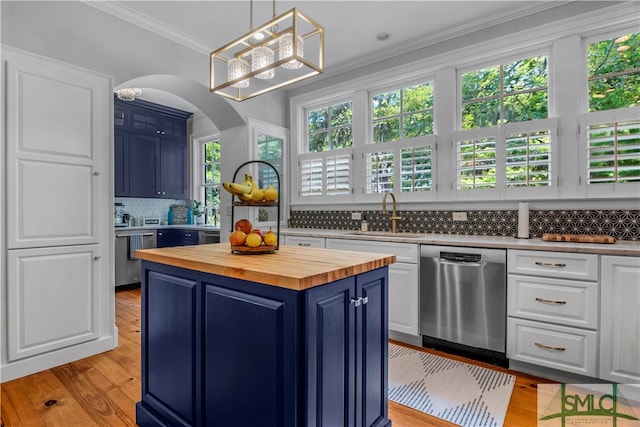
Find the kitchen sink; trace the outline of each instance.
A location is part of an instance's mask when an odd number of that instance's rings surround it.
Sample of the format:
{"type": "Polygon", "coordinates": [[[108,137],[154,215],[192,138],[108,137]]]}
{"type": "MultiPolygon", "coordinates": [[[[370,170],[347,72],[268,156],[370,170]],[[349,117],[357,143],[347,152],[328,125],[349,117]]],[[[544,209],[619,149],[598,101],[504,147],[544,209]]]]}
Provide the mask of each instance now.
{"type": "Polygon", "coordinates": [[[350,231],[343,234],[352,235],[356,235],[378,237],[387,237],[408,238],[413,239],[425,237],[423,234],[409,233],[395,233],[387,231],[350,231]]]}

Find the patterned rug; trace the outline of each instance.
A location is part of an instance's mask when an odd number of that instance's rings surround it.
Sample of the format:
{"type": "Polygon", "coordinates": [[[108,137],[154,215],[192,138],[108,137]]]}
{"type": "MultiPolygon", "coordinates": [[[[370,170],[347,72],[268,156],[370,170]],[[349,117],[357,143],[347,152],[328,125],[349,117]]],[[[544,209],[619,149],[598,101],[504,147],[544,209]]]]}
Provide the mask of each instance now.
{"type": "Polygon", "coordinates": [[[389,343],[389,372],[388,391],[390,400],[428,414],[465,427],[477,427],[502,426],[515,382],[515,376],[454,360],[396,345],[389,343]]]}

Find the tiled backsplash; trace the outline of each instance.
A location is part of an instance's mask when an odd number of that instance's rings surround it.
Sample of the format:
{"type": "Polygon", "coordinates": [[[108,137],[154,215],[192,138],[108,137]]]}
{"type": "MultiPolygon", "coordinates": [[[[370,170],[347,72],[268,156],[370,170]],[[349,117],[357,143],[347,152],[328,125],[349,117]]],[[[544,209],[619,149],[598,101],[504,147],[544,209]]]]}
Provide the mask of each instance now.
{"type": "MultiPolygon", "coordinates": [[[[640,210],[531,210],[529,214],[530,237],[540,237],[545,233],[587,234],[591,235],[602,234],[609,235],[621,240],[640,240],[640,210]]],[[[518,210],[483,210],[467,211],[467,221],[453,221],[453,211],[439,211],[399,211],[398,215],[403,218],[396,223],[398,232],[478,235],[499,236],[516,236],[518,229],[518,210]]],[[[291,211],[289,226],[295,228],[335,229],[352,230],[360,229],[361,220],[351,220],[351,211],[291,211]]],[[[362,211],[362,218],[367,220],[369,231],[389,231],[391,227],[390,213],[384,214],[380,211],[362,211]]]]}
{"type": "Polygon", "coordinates": [[[162,221],[167,221],[169,207],[174,204],[186,204],[185,200],[162,199],[142,198],[115,198],[114,202],[123,203],[125,206],[124,211],[137,219],[141,218],[158,218],[162,221]]]}

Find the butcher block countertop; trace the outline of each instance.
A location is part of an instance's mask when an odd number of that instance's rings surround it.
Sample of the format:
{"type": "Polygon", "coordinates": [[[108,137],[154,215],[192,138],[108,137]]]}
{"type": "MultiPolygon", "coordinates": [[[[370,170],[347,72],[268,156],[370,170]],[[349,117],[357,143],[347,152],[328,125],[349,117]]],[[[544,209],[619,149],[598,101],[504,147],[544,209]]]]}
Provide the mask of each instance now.
{"type": "Polygon", "coordinates": [[[395,262],[395,255],[380,254],[280,245],[279,249],[273,253],[257,254],[232,254],[229,243],[199,245],[137,250],[134,255],[140,259],[177,267],[296,290],[303,290],[386,266],[395,262]]]}

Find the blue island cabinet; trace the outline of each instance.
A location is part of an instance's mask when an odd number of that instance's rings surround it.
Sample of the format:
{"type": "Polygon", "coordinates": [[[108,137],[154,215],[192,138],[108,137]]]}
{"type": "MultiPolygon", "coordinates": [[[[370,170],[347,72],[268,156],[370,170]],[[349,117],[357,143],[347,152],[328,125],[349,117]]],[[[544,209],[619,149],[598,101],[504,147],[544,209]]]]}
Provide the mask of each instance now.
{"type": "Polygon", "coordinates": [[[142,304],[142,399],[136,406],[136,422],[142,427],[150,426],[321,427],[343,426],[366,427],[391,426],[387,413],[387,316],[388,280],[386,267],[300,291],[143,261],[142,304]]]}

